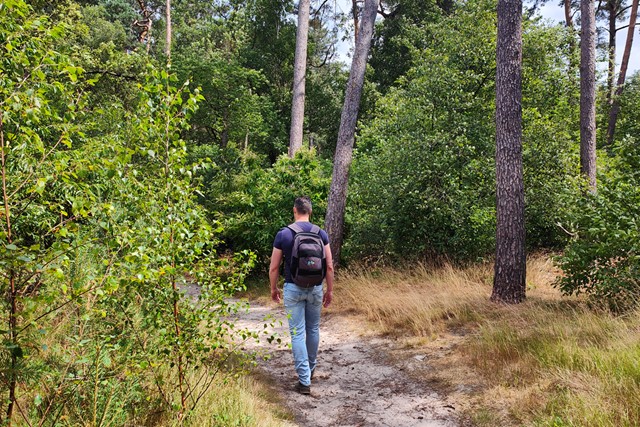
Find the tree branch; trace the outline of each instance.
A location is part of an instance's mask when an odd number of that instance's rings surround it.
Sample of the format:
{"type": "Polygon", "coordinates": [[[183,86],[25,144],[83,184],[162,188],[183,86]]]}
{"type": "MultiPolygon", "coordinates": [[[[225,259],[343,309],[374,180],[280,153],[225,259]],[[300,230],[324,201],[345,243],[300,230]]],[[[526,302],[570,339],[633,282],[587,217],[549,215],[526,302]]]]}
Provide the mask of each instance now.
{"type": "Polygon", "coordinates": [[[618,17],[632,7],[630,6],[628,6],[623,8],[617,13],[616,13],[615,17],[618,18],[618,17]]]}
{"type": "Polygon", "coordinates": [[[135,76],[111,71],[103,70],[93,70],[91,71],[84,71],[86,72],[84,73],[89,75],[94,74],[109,75],[109,76],[121,78],[132,81],[136,81],[137,79],[135,76]]]}
{"type": "Polygon", "coordinates": [[[391,19],[395,18],[398,13],[398,9],[397,8],[390,12],[386,12],[383,5],[383,0],[380,0],[379,7],[377,13],[384,17],[386,19],[391,19]]]}
{"type": "Polygon", "coordinates": [[[322,9],[326,4],[330,0],[324,0],[320,6],[313,12],[313,16],[315,17],[320,13],[322,9]]]}

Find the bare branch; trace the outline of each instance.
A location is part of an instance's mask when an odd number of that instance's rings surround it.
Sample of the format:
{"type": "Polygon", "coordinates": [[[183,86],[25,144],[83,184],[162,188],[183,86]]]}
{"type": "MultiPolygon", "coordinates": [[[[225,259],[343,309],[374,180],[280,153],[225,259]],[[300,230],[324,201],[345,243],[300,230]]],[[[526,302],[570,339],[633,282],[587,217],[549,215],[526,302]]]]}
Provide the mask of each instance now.
{"type": "Polygon", "coordinates": [[[617,18],[622,14],[631,8],[633,6],[627,6],[618,11],[615,16],[617,18]]]}
{"type": "Polygon", "coordinates": [[[568,235],[574,238],[578,237],[578,233],[576,232],[571,232],[565,229],[559,221],[556,225],[563,231],[568,235]]]}

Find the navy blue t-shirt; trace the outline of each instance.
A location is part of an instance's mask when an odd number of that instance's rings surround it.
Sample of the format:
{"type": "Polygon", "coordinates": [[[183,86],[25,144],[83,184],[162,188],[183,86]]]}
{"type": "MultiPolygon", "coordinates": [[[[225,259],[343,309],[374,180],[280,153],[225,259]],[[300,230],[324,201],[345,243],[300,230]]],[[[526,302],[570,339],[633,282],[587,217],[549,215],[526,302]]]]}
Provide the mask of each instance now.
{"type": "MultiPolygon", "coordinates": [[[[273,246],[275,248],[283,251],[285,270],[285,282],[293,282],[290,271],[291,269],[291,260],[293,244],[294,232],[287,227],[283,227],[277,234],[274,241],[273,246]]],[[[311,231],[313,223],[305,221],[295,222],[306,232],[311,231]]],[[[320,235],[324,245],[329,244],[329,239],[327,233],[321,229],[320,231],[320,235]]]]}

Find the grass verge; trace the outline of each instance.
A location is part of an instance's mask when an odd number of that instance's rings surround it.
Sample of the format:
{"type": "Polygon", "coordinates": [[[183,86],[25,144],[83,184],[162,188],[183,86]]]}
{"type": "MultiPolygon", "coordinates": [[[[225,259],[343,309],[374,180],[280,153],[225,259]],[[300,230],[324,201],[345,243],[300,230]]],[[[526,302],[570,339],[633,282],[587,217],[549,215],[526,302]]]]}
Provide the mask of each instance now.
{"type": "Polygon", "coordinates": [[[410,272],[386,269],[342,273],[336,287],[336,309],[362,314],[384,333],[403,337],[412,349],[427,354],[431,369],[422,371],[423,375],[456,400],[476,425],[597,426],[640,426],[640,311],[622,317],[591,308],[581,299],[563,297],[551,286],[558,273],[547,256],[535,256],[528,261],[527,301],[515,307],[490,303],[492,268],[489,264],[459,269],[447,264],[435,268],[420,266],[410,272]]]}
{"type": "Polygon", "coordinates": [[[247,375],[233,378],[229,378],[214,385],[197,408],[195,413],[190,416],[188,424],[192,426],[209,427],[227,426],[266,427],[280,427],[293,426],[290,415],[264,383],[247,375]]]}

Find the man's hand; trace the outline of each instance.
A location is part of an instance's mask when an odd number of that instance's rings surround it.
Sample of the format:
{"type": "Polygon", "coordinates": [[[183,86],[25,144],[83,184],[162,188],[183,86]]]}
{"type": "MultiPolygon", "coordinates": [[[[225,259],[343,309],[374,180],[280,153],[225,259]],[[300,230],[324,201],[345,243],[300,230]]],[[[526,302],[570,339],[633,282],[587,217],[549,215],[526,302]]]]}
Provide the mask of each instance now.
{"type": "Polygon", "coordinates": [[[332,291],[328,291],[324,293],[323,300],[323,307],[327,308],[330,305],[332,301],[332,291]]]}
{"type": "Polygon", "coordinates": [[[279,303],[281,302],[281,295],[280,291],[277,287],[271,289],[271,297],[274,302],[279,303]]]}

